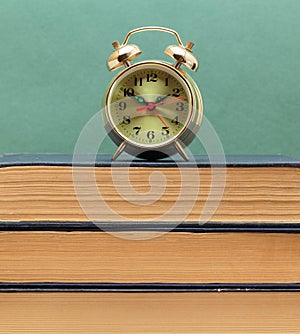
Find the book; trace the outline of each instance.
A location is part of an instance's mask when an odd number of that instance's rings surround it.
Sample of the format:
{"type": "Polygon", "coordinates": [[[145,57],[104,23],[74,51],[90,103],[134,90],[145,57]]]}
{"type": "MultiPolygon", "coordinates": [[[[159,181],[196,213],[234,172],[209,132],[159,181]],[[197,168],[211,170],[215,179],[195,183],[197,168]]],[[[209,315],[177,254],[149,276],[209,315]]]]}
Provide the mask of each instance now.
{"type": "Polygon", "coordinates": [[[95,167],[84,163],[72,167],[72,155],[5,155],[0,160],[0,222],[95,222],[103,223],[120,221],[141,222],[173,222],[175,227],[179,223],[185,222],[212,223],[300,223],[300,162],[296,159],[279,156],[226,156],[226,165],[212,166],[206,157],[196,156],[194,163],[165,161],[148,162],[140,160],[130,162],[130,167],[123,161],[112,164],[108,155],[100,155],[95,162],[95,167]],[[74,183],[74,173],[77,178],[74,183]]]}
{"type": "MultiPolygon", "coordinates": [[[[148,237],[153,234],[154,238],[135,240],[120,238],[105,232],[91,231],[4,231],[0,233],[0,242],[1,246],[0,255],[0,282],[8,284],[13,283],[47,282],[51,283],[108,283],[129,284],[133,283],[150,284],[158,283],[165,284],[241,284],[246,288],[253,284],[293,284],[300,283],[300,233],[290,229],[285,232],[243,232],[239,229],[234,232],[184,232],[174,231],[157,236],[157,232],[150,231],[148,237]]],[[[143,232],[127,231],[122,233],[138,234],[143,232]]]]}
{"type": "Polygon", "coordinates": [[[209,292],[192,293],[186,292],[177,293],[163,292],[156,292],[152,293],[142,292],[129,293],[123,292],[93,292],[87,293],[81,292],[47,293],[38,291],[34,292],[2,293],[0,301],[0,333],[78,333],[82,334],[91,333],[122,333],[126,334],[139,333],[165,333],[184,334],[201,333],[214,334],[218,333],[237,334],[261,334],[270,333],[274,334],[299,333],[300,323],[299,311],[300,293],[280,292],[258,292],[254,293],[240,292],[213,293],[209,292]]]}

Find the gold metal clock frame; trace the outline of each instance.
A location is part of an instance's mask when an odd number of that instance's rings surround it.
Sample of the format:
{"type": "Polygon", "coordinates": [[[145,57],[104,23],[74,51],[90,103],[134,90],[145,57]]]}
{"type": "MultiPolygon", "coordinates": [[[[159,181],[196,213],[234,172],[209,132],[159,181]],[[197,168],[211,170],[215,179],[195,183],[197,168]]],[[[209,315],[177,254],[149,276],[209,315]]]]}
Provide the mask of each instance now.
{"type": "Polygon", "coordinates": [[[117,41],[112,43],[115,50],[109,58],[107,62],[108,69],[112,71],[122,66],[126,67],[112,80],[103,99],[104,109],[103,119],[106,130],[113,141],[118,147],[112,158],[113,161],[124,151],[136,156],[140,156],[147,159],[157,159],[179,153],[186,162],[189,158],[184,149],[194,138],[201,124],[203,112],[203,106],[201,94],[197,85],[191,77],[181,68],[182,64],[192,71],[196,71],[198,67],[198,62],[191,50],[194,44],[190,41],[184,46],[177,32],[171,29],[163,27],[148,26],[135,29],[128,32],[122,44],[117,41]],[[189,114],[188,121],[178,134],[170,139],[156,145],[145,145],[133,142],[120,133],[112,121],[110,115],[111,97],[115,87],[118,82],[136,69],[148,66],[155,66],[160,67],[185,85],[187,89],[188,93],[189,114]],[[134,34],[148,30],[163,31],[174,35],[179,45],[172,45],[166,48],[165,53],[176,61],[172,64],[166,62],[150,60],[141,62],[131,65],[131,61],[143,52],[135,44],[128,44],[129,38],[134,34]]]}

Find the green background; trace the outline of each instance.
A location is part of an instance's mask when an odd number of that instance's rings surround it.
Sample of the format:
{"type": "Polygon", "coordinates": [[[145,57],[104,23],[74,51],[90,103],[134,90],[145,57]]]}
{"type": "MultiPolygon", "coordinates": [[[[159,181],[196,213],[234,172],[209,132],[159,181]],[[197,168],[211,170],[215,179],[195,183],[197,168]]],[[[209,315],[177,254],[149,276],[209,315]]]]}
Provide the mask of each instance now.
{"type": "MultiPolygon", "coordinates": [[[[0,153],[35,152],[49,152],[72,153],[77,139],[86,122],[98,111],[106,88],[115,73],[109,73],[106,67],[106,60],[112,51],[111,42],[117,38],[122,41],[128,31],[139,26],[152,25],[166,26],[177,30],[184,42],[191,40],[195,43],[194,54],[199,58],[200,70],[192,75],[201,88],[205,109],[205,114],[216,130],[227,154],[280,154],[300,156],[299,139],[300,75],[300,0],[194,0],[168,1],[160,0],[144,1],[56,0],[0,0],[0,153]]],[[[140,45],[144,52],[140,59],[166,59],[162,54],[166,46],[176,42],[171,35],[154,32],[147,32],[132,37],[132,42],[140,45]]],[[[114,151],[114,146],[108,139],[104,151],[114,151]]],[[[199,144],[194,143],[191,150],[197,153],[199,144]]]]}

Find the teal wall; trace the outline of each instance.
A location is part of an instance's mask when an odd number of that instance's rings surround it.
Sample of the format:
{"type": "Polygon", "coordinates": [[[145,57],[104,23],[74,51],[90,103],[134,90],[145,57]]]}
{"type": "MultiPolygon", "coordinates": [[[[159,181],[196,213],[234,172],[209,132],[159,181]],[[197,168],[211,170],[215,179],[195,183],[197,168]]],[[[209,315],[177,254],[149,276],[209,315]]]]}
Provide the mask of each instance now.
{"type": "MultiPolygon", "coordinates": [[[[172,28],[179,32],[184,42],[191,40],[195,42],[194,53],[199,57],[200,69],[192,75],[201,88],[205,106],[205,113],[221,138],[225,152],[229,154],[282,154],[300,156],[299,138],[300,122],[300,0],[183,0],[179,1],[159,0],[146,1],[56,0],[0,0],[0,153],[33,152],[52,152],[71,153],[82,128],[99,107],[106,87],[114,74],[107,71],[106,60],[112,51],[111,42],[116,39],[122,40],[128,31],[139,26],[160,25],[172,28]]],[[[166,59],[161,56],[165,46],[174,43],[172,35],[149,32],[134,36],[132,41],[140,45],[144,52],[140,60],[149,58],[166,59]]],[[[104,149],[108,152],[115,148],[108,140],[104,149]]],[[[192,150],[197,153],[197,145],[192,145],[192,150]]]]}

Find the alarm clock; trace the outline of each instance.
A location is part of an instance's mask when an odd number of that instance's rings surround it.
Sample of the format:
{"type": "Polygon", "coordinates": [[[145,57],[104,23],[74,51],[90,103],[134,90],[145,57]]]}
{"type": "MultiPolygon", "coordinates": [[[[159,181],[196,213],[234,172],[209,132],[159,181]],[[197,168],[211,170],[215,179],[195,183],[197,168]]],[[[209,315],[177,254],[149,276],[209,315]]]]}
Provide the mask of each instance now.
{"type": "Polygon", "coordinates": [[[103,120],[105,128],[112,140],[118,147],[112,157],[113,161],[124,151],[134,156],[150,160],[156,160],[179,153],[184,160],[190,160],[184,148],[193,140],[201,124],[203,112],[203,104],[200,91],[194,80],[183,70],[182,65],[191,71],[196,71],[199,63],[192,52],[193,42],[188,42],[184,46],[177,32],[169,28],[149,26],[135,29],[128,32],[122,44],[117,41],[113,42],[114,51],[107,61],[107,67],[111,71],[124,67],[114,78],[109,85],[103,100],[103,120]],[[140,48],[136,45],[127,43],[133,34],[153,30],[174,34],[178,44],[166,47],[165,53],[173,59],[174,63],[157,60],[149,60],[135,63],[131,61],[141,54],[140,48]]]}

